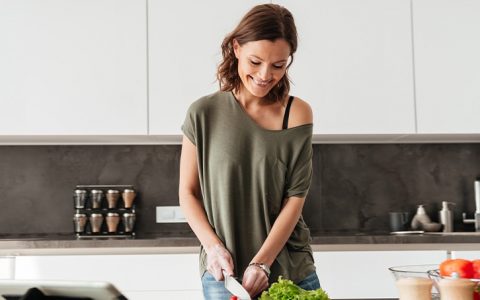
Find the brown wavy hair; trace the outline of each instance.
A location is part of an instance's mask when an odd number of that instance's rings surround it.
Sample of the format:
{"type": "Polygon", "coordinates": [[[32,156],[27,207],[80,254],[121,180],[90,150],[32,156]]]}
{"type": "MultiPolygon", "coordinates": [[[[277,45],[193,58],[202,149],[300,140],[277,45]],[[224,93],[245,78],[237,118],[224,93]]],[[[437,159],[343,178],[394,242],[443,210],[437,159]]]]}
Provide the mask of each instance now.
{"type": "Polygon", "coordinates": [[[287,67],[285,75],[280,80],[269,92],[266,96],[266,99],[272,101],[280,101],[288,95],[290,88],[290,80],[288,76],[288,69],[293,61],[293,55],[296,51],[297,47],[297,31],[292,14],[285,8],[279,5],[273,4],[262,4],[254,7],[245,15],[237,26],[231,33],[226,36],[221,45],[223,60],[219,65],[217,71],[217,79],[219,83],[221,91],[238,91],[241,86],[241,79],[238,73],[238,61],[235,55],[233,47],[233,41],[236,40],[241,46],[248,42],[262,40],[268,40],[273,42],[277,39],[283,39],[290,45],[290,61],[287,67]]]}

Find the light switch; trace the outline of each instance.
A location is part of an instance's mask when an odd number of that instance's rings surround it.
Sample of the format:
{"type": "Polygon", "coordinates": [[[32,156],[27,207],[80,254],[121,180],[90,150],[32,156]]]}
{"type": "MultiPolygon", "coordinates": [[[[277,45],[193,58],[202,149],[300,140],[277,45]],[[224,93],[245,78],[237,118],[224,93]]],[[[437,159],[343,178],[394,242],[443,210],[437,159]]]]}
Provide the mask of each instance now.
{"type": "Polygon", "coordinates": [[[180,207],[178,206],[157,206],[156,209],[156,222],[159,223],[182,223],[186,222],[185,216],[183,214],[180,207]]]}

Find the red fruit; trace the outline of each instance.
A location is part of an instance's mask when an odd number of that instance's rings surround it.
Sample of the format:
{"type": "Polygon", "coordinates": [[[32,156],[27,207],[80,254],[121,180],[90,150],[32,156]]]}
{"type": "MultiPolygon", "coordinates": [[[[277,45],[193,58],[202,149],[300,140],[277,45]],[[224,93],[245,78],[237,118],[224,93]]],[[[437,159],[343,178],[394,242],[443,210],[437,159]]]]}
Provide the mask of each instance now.
{"type": "Polygon", "coordinates": [[[468,260],[464,259],[448,259],[440,264],[440,276],[453,276],[453,272],[457,274],[459,278],[473,278],[474,274],[474,270],[472,262],[468,260]]]}
{"type": "Polygon", "coordinates": [[[230,300],[238,300],[238,297],[234,295],[230,297],[230,300]]]}
{"type": "Polygon", "coordinates": [[[476,259],[478,260],[473,260],[472,262],[474,273],[474,274],[473,278],[480,279],[480,259],[476,259]]]}
{"type": "Polygon", "coordinates": [[[473,295],[473,300],[480,300],[480,294],[478,292],[474,292],[473,295]]]}

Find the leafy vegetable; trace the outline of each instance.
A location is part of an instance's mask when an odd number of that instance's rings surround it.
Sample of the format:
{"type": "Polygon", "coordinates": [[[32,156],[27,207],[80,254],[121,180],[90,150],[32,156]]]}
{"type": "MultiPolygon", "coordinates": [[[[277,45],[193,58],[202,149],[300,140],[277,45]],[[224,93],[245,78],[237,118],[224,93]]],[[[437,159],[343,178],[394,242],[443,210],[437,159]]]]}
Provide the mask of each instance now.
{"type": "Polygon", "coordinates": [[[280,276],[277,282],[272,284],[268,291],[264,291],[259,299],[262,300],[330,300],[326,292],[321,289],[314,290],[308,291],[301,288],[295,284],[290,280],[284,279],[280,276]]]}

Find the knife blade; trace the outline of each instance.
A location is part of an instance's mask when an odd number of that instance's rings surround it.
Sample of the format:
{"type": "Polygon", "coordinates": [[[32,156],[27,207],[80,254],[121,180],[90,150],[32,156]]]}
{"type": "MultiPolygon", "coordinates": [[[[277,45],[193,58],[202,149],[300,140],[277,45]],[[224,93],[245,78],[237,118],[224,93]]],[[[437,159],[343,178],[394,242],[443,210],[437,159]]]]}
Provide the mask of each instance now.
{"type": "Polygon", "coordinates": [[[232,294],[237,297],[241,300],[251,300],[249,293],[245,290],[243,286],[233,277],[231,275],[227,274],[225,270],[222,270],[224,277],[225,288],[232,294]]]}

